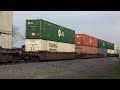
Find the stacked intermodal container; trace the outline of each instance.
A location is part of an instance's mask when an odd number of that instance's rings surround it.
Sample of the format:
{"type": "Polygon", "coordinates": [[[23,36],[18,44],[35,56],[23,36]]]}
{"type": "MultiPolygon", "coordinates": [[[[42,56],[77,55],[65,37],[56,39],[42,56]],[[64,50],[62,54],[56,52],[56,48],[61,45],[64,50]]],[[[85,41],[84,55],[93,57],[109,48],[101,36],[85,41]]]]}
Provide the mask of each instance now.
{"type": "Polygon", "coordinates": [[[44,51],[59,52],[75,52],[75,48],[74,44],[62,43],[60,42],[50,41],[39,39],[40,40],[36,39],[27,39],[25,40],[26,46],[26,51],[44,51]]]}
{"type": "Polygon", "coordinates": [[[102,48],[114,50],[114,44],[100,39],[98,39],[98,48],[102,48]]]}
{"type": "Polygon", "coordinates": [[[98,52],[96,53],[101,54],[107,54],[107,49],[103,48],[98,48],[98,52]]]}
{"type": "Polygon", "coordinates": [[[107,42],[103,40],[99,39],[98,40],[98,54],[107,54],[107,42]]]}
{"type": "Polygon", "coordinates": [[[120,50],[120,45],[116,45],[115,43],[114,48],[114,50],[120,50]]]}
{"type": "Polygon", "coordinates": [[[109,55],[117,54],[118,51],[117,50],[119,50],[119,47],[117,45],[114,45],[113,43],[102,40],[101,39],[98,39],[98,48],[106,49],[104,51],[106,51],[106,52],[109,55]],[[107,50],[107,51],[106,50],[107,50]]]}
{"type": "Polygon", "coordinates": [[[84,34],[76,34],[75,36],[76,40],[75,38],[75,44],[78,46],[84,46],[97,47],[98,46],[98,42],[97,38],[84,34]]]}
{"type": "Polygon", "coordinates": [[[0,46],[3,48],[7,48],[11,49],[12,47],[12,31],[13,19],[13,15],[12,11],[0,11],[0,46]]]}
{"type": "Polygon", "coordinates": [[[98,39],[92,36],[84,34],[75,34],[75,46],[76,44],[75,48],[76,52],[80,54],[105,54],[105,55],[110,54],[114,54],[117,52],[113,49],[115,48],[113,43],[108,42],[100,39],[98,39]]]}
{"type": "MultiPolygon", "coordinates": [[[[108,54],[116,54],[116,50],[114,50],[114,44],[100,39],[98,39],[98,48],[101,49],[102,49],[101,52],[102,54],[102,50],[105,55],[105,53],[108,54]]],[[[98,53],[100,54],[100,49],[98,53]]]]}
{"type": "Polygon", "coordinates": [[[26,38],[25,43],[26,47],[26,51],[42,51],[57,52],[75,52],[75,40],[74,42],[75,36],[75,31],[64,27],[53,23],[49,22],[45,20],[39,19],[41,20],[26,20],[26,38]]]}
{"type": "Polygon", "coordinates": [[[96,54],[97,52],[97,48],[93,47],[83,46],[76,46],[75,49],[76,47],[76,52],[80,54],[96,54]]]}
{"type": "Polygon", "coordinates": [[[115,50],[108,49],[107,52],[109,54],[117,54],[117,51],[115,50]]]}
{"type": "Polygon", "coordinates": [[[97,53],[98,39],[92,36],[85,34],[75,34],[75,49],[78,54],[97,54],[97,53]]]}
{"type": "Polygon", "coordinates": [[[114,50],[117,52],[114,54],[119,54],[120,50],[120,45],[116,45],[115,43],[114,48],[114,50]]]}
{"type": "Polygon", "coordinates": [[[36,56],[40,58],[42,60],[51,60],[68,59],[74,59],[75,57],[75,31],[64,27],[47,21],[46,20],[38,19],[40,20],[36,19],[37,20],[33,19],[35,20],[26,20],[26,34],[25,47],[25,51],[29,53],[30,52],[34,52],[36,56]]]}

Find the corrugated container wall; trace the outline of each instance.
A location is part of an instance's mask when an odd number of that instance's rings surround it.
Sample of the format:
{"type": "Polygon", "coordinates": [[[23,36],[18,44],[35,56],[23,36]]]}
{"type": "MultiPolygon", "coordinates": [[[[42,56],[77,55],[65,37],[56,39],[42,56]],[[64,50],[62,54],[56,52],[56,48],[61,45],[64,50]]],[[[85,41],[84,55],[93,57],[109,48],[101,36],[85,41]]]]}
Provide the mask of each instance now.
{"type": "Polygon", "coordinates": [[[107,49],[111,49],[114,50],[114,44],[113,43],[107,42],[107,49]]]}
{"type": "Polygon", "coordinates": [[[98,51],[97,53],[100,54],[107,54],[107,49],[102,48],[98,48],[97,52],[98,51]]]}
{"type": "Polygon", "coordinates": [[[12,35],[1,34],[0,37],[0,46],[2,46],[2,48],[7,48],[11,49],[12,47],[12,35]]]}
{"type": "Polygon", "coordinates": [[[52,41],[67,43],[73,44],[75,43],[74,39],[75,41],[75,31],[61,26],[55,24],[41,19],[39,20],[26,20],[26,39],[42,39],[52,41]]]}
{"type": "Polygon", "coordinates": [[[120,45],[116,45],[115,43],[114,48],[114,50],[118,50],[119,52],[120,48],[120,45]]]}
{"type": "Polygon", "coordinates": [[[11,11],[0,11],[0,46],[2,46],[4,48],[12,48],[12,32],[13,18],[13,12],[11,11]]]}
{"type": "Polygon", "coordinates": [[[103,48],[107,49],[107,45],[106,41],[99,39],[98,40],[98,48],[103,48]]]}
{"type": "Polygon", "coordinates": [[[64,43],[60,42],[51,41],[40,39],[26,39],[25,41],[26,51],[43,51],[58,52],[75,52],[75,45],[73,44],[64,43]]]}
{"type": "Polygon", "coordinates": [[[110,49],[114,50],[114,44],[100,39],[98,39],[98,48],[101,48],[110,49]]]}
{"type": "Polygon", "coordinates": [[[78,46],[84,46],[97,47],[98,45],[98,39],[94,37],[84,34],[75,34],[75,45],[78,46]]]}
{"type": "Polygon", "coordinates": [[[118,50],[117,49],[116,54],[120,54],[120,50],[118,50]]]}
{"type": "Polygon", "coordinates": [[[11,33],[12,35],[12,31],[13,19],[13,12],[11,11],[0,11],[0,32],[11,33]]]}
{"type": "Polygon", "coordinates": [[[115,54],[119,54],[119,52],[115,50],[115,54]]]}
{"type": "Polygon", "coordinates": [[[83,46],[75,46],[75,51],[79,54],[97,54],[97,48],[93,47],[83,46]]]}
{"type": "Polygon", "coordinates": [[[118,52],[115,50],[108,49],[107,52],[109,54],[116,54],[118,52]]]}

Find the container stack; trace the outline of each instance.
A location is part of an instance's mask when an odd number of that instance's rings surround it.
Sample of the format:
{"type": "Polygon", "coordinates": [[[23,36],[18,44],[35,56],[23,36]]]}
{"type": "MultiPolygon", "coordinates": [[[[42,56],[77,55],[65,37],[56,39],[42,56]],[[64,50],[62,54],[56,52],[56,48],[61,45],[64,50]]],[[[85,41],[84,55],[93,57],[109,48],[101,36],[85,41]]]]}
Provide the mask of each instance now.
{"type": "Polygon", "coordinates": [[[81,55],[82,54],[94,55],[97,54],[98,39],[94,37],[84,34],[75,34],[75,51],[79,54],[81,55]]]}
{"type": "Polygon", "coordinates": [[[115,54],[119,54],[120,52],[120,45],[116,45],[116,43],[114,46],[115,54]]]}
{"type": "Polygon", "coordinates": [[[114,44],[100,39],[98,39],[98,50],[99,50],[98,52],[101,54],[115,54],[116,52],[114,49],[114,44]],[[101,51],[101,53],[99,52],[100,51],[101,51]]]}
{"type": "Polygon", "coordinates": [[[26,51],[41,51],[56,52],[75,52],[75,31],[61,26],[59,25],[57,25],[53,23],[40,19],[38,21],[38,19],[36,20],[26,20],[26,39],[25,41],[26,51]]]}
{"type": "Polygon", "coordinates": [[[108,50],[109,46],[108,48],[109,44],[109,43],[103,40],[99,39],[98,40],[98,54],[103,54],[107,55],[108,50]]]}
{"type": "Polygon", "coordinates": [[[13,15],[12,11],[0,11],[0,46],[3,48],[7,48],[11,49],[12,47],[12,31],[13,19],[13,15]]]}
{"type": "Polygon", "coordinates": [[[77,54],[81,55],[82,54],[86,55],[84,54],[91,55],[96,55],[94,54],[98,55],[97,54],[106,55],[109,54],[107,55],[111,54],[110,55],[118,54],[118,51],[120,51],[120,47],[116,45],[114,48],[114,44],[100,39],[95,38],[95,37],[84,34],[76,34],[75,37],[75,52],[76,50],[77,54]]]}

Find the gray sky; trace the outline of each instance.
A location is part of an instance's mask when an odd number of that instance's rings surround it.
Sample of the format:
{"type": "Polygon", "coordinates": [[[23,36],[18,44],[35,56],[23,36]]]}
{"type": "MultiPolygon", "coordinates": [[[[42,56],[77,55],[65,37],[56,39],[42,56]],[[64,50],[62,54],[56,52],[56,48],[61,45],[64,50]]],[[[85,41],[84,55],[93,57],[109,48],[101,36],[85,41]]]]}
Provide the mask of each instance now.
{"type": "Polygon", "coordinates": [[[25,30],[25,20],[28,19],[43,19],[54,23],[68,28],[72,29],[76,31],[76,33],[83,33],[99,38],[116,44],[120,44],[120,11],[14,11],[13,14],[13,24],[19,27],[21,32],[22,32],[24,36],[25,30]]]}

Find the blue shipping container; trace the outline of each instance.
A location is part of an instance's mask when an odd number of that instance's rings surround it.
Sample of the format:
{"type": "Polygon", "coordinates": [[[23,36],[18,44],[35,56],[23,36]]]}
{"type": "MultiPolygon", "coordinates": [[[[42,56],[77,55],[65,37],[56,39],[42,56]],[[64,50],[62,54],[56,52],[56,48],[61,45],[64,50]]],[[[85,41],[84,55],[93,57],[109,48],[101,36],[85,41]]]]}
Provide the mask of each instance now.
{"type": "Polygon", "coordinates": [[[102,48],[98,48],[98,54],[107,54],[107,49],[102,48]]]}

